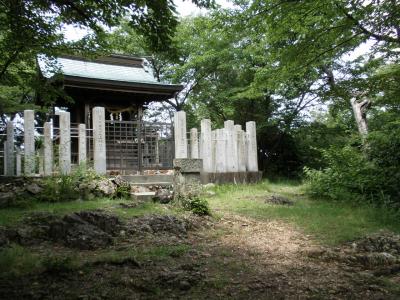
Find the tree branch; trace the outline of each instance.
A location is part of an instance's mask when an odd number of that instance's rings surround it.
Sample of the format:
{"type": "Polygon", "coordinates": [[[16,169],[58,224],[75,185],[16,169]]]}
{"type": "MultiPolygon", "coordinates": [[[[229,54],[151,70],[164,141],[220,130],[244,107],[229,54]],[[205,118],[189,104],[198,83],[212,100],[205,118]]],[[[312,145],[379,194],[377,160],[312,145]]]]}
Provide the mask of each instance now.
{"type": "Polygon", "coordinates": [[[346,17],[354,23],[361,31],[362,32],[367,35],[374,38],[379,41],[385,41],[391,43],[395,43],[400,44],[400,38],[394,38],[390,36],[386,35],[378,34],[374,33],[366,28],[355,18],[342,7],[338,5],[336,6],[344,13],[346,17]]]}

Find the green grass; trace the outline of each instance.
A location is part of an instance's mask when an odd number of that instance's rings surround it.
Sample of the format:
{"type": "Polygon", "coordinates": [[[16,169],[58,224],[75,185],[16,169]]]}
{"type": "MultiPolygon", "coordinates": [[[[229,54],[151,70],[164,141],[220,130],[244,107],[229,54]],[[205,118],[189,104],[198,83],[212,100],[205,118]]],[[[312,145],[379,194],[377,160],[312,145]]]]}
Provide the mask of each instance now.
{"type": "Polygon", "coordinates": [[[63,254],[49,253],[33,253],[30,249],[14,244],[1,250],[0,251],[0,277],[6,278],[17,277],[34,273],[49,272],[59,273],[65,271],[69,271],[81,268],[85,266],[89,266],[94,263],[122,263],[127,260],[132,259],[139,262],[151,260],[154,261],[160,261],[168,259],[174,259],[183,255],[190,250],[190,246],[185,244],[173,245],[165,245],[151,246],[141,249],[136,248],[118,251],[116,250],[101,250],[83,255],[77,255],[62,253],[63,254]]]}
{"type": "Polygon", "coordinates": [[[120,262],[127,259],[132,258],[139,261],[139,262],[149,260],[155,261],[156,260],[163,260],[167,258],[174,257],[179,257],[183,255],[190,250],[190,246],[185,244],[181,244],[177,245],[167,245],[149,246],[145,248],[139,249],[135,248],[124,250],[106,250],[98,252],[96,256],[88,259],[87,262],[112,262],[110,263],[120,262]]]}
{"type": "Polygon", "coordinates": [[[324,244],[334,245],[357,238],[366,234],[382,230],[388,230],[400,233],[400,219],[398,214],[386,208],[378,208],[366,205],[353,205],[342,202],[333,202],[310,200],[304,195],[304,187],[300,183],[290,182],[283,182],[271,183],[265,181],[259,184],[244,186],[225,185],[214,187],[217,195],[209,200],[212,209],[218,214],[235,213],[263,220],[278,219],[292,223],[305,232],[312,235],[324,244]],[[274,194],[281,194],[297,202],[292,206],[271,205],[264,202],[262,198],[274,194]]]}
{"type": "Polygon", "coordinates": [[[177,213],[172,207],[150,202],[143,203],[133,208],[121,208],[118,203],[132,203],[132,200],[124,200],[104,198],[94,199],[95,200],[85,201],[55,202],[56,203],[37,202],[33,203],[29,208],[6,208],[0,209],[0,226],[11,225],[16,224],[29,214],[36,212],[47,212],[61,215],[83,210],[103,209],[112,211],[121,217],[126,218],[154,213],[160,214],[171,213],[177,213]]]}
{"type": "Polygon", "coordinates": [[[40,267],[41,263],[38,255],[32,253],[28,250],[23,247],[16,245],[10,245],[12,246],[0,250],[0,276],[3,277],[19,276],[30,273],[34,271],[40,267]]]}

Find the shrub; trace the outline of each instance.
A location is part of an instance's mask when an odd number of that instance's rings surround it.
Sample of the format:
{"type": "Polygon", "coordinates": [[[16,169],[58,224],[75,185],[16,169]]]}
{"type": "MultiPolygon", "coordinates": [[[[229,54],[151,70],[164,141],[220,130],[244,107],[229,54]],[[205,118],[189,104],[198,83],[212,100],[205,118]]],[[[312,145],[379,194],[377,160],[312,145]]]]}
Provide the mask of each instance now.
{"type": "Polygon", "coordinates": [[[43,191],[36,196],[37,200],[47,202],[63,202],[77,200],[83,197],[81,193],[85,192],[79,189],[79,185],[83,183],[88,183],[101,177],[92,170],[87,170],[83,167],[80,167],[69,175],[54,176],[45,178],[43,182],[43,191]]]}
{"type": "Polygon", "coordinates": [[[183,208],[186,210],[190,211],[195,214],[202,216],[206,215],[210,215],[210,210],[209,205],[206,199],[202,198],[197,195],[189,195],[185,197],[181,197],[180,202],[183,208]]]}
{"type": "MultiPolygon", "coordinates": [[[[323,156],[328,166],[321,170],[313,170],[308,168],[304,168],[305,173],[308,180],[309,186],[308,192],[313,195],[337,200],[352,201],[358,201],[385,204],[398,205],[398,170],[398,166],[384,167],[382,163],[377,163],[376,159],[367,154],[372,150],[373,145],[367,145],[367,150],[364,151],[352,146],[346,146],[342,148],[333,147],[323,151],[323,156]]],[[[378,157],[385,156],[382,152],[378,157]]],[[[384,158],[379,159],[384,160],[384,158]]]]}
{"type": "Polygon", "coordinates": [[[44,183],[43,190],[37,197],[38,200],[46,202],[63,202],[68,201],[75,200],[79,198],[79,193],[75,189],[76,183],[73,176],[64,175],[59,177],[50,177],[45,179],[44,183]]]}
{"type": "Polygon", "coordinates": [[[126,182],[127,183],[120,183],[117,187],[113,198],[126,199],[130,198],[131,192],[131,188],[130,184],[126,182]]]}

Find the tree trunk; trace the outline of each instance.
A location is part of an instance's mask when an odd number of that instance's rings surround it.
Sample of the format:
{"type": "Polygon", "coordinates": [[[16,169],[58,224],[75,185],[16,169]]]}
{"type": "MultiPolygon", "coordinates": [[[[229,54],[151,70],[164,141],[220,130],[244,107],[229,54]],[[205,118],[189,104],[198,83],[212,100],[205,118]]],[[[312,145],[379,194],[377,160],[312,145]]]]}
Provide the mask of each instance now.
{"type": "Polygon", "coordinates": [[[354,113],[354,115],[360,135],[364,138],[366,137],[368,133],[368,129],[366,115],[367,108],[369,107],[370,103],[370,101],[366,99],[360,102],[357,101],[356,98],[351,98],[350,102],[354,113]]]}

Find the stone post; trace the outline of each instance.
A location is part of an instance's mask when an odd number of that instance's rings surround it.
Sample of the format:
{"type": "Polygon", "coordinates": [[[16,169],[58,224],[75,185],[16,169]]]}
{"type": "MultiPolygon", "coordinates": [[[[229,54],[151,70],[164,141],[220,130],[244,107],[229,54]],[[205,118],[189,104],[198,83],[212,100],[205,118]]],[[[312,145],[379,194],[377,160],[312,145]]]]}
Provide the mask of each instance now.
{"type": "MultiPolygon", "coordinates": [[[[102,175],[106,174],[106,149],[105,126],[105,111],[104,107],[94,107],[92,115],[93,123],[93,129],[94,151],[94,169],[96,173],[102,175]]],[[[138,143],[140,148],[140,140],[138,143]]]]}
{"type": "Polygon", "coordinates": [[[7,141],[5,141],[3,145],[3,174],[6,175],[7,175],[8,171],[7,173],[7,155],[8,157],[7,152],[7,141]]]}
{"type": "Polygon", "coordinates": [[[211,133],[211,147],[212,165],[212,172],[215,173],[216,171],[216,141],[217,139],[216,130],[213,130],[211,133]]]}
{"type": "Polygon", "coordinates": [[[226,135],[226,171],[229,172],[237,172],[238,170],[237,149],[236,151],[235,134],[234,123],[232,120],[228,120],[224,122],[225,133],[226,135]]]}
{"type": "Polygon", "coordinates": [[[71,170],[71,145],[70,122],[70,112],[59,112],[60,135],[59,154],[59,160],[60,172],[62,175],[66,175],[70,174],[71,170]]]}
{"type": "Polygon", "coordinates": [[[156,132],[155,143],[155,164],[158,166],[160,164],[159,147],[159,132],[156,132]]]}
{"type": "Polygon", "coordinates": [[[202,150],[201,150],[203,162],[203,171],[206,172],[213,172],[212,159],[212,151],[211,130],[211,121],[208,119],[205,119],[201,120],[201,144],[202,150]]]}
{"type": "Polygon", "coordinates": [[[186,197],[190,193],[194,192],[199,189],[201,182],[201,171],[203,168],[202,163],[202,159],[173,159],[174,175],[174,186],[173,184],[174,192],[174,197],[178,200],[181,196],[186,197]]]}
{"type": "Polygon", "coordinates": [[[225,129],[217,129],[216,132],[216,150],[215,148],[216,156],[216,173],[222,173],[226,172],[226,144],[225,129]]]}
{"type": "Polygon", "coordinates": [[[14,176],[15,174],[15,164],[14,143],[14,125],[13,121],[10,120],[7,124],[7,137],[6,146],[7,150],[6,151],[7,157],[6,161],[7,167],[6,171],[7,171],[5,175],[10,176],[14,176]]]}
{"type": "Polygon", "coordinates": [[[84,124],[79,124],[78,129],[78,161],[79,165],[84,166],[86,166],[87,154],[87,146],[86,141],[87,143],[86,136],[86,125],[84,124]]]}
{"type": "Polygon", "coordinates": [[[51,176],[53,171],[53,151],[52,130],[52,123],[50,122],[45,122],[44,125],[44,176],[51,176]]]}
{"type": "Polygon", "coordinates": [[[19,149],[17,149],[16,152],[16,176],[21,176],[21,154],[19,149]]]}
{"type": "Polygon", "coordinates": [[[174,128],[175,150],[175,158],[188,158],[188,151],[186,129],[186,113],[183,111],[179,111],[174,113],[174,128]]]}
{"type": "Polygon", "coordinates": [[[43,176],[44,174],[44,148],[40,148],[38,151],[38,161],[39,165],[38,170],[40,175],[43,176]]]}
{"type": "Polygon", "coordinates": [[[248,121],[250,122],[246,122],[247,150],[247,171],[253,172],[254,171],[258,171],[257,149],[256,132],[256,123],[253,121],[248,121]]]}
{"type": "Polygon", "coordinates": [[[198,159],[199,157],[199,148],[198,133],[197,128],[192,128],[190,131],[190,158],[194,159],[198,159]]]}
{"type": "Polygon", "coordinates": [[[35,148],[34,125],[34,110],[24,110],[24,174],[27,176],[31,176],[35,174],[35,148]]]}
{"type": "Polygon", "coordinates": [[[246,149],[246,135],[244,131],[242,130],[238,130],[237,132],[238,138],[237,142],[238,160],[238,171],[241,172],[245,172],[246,170],[246,162],[247,158],[246,149]]]}

